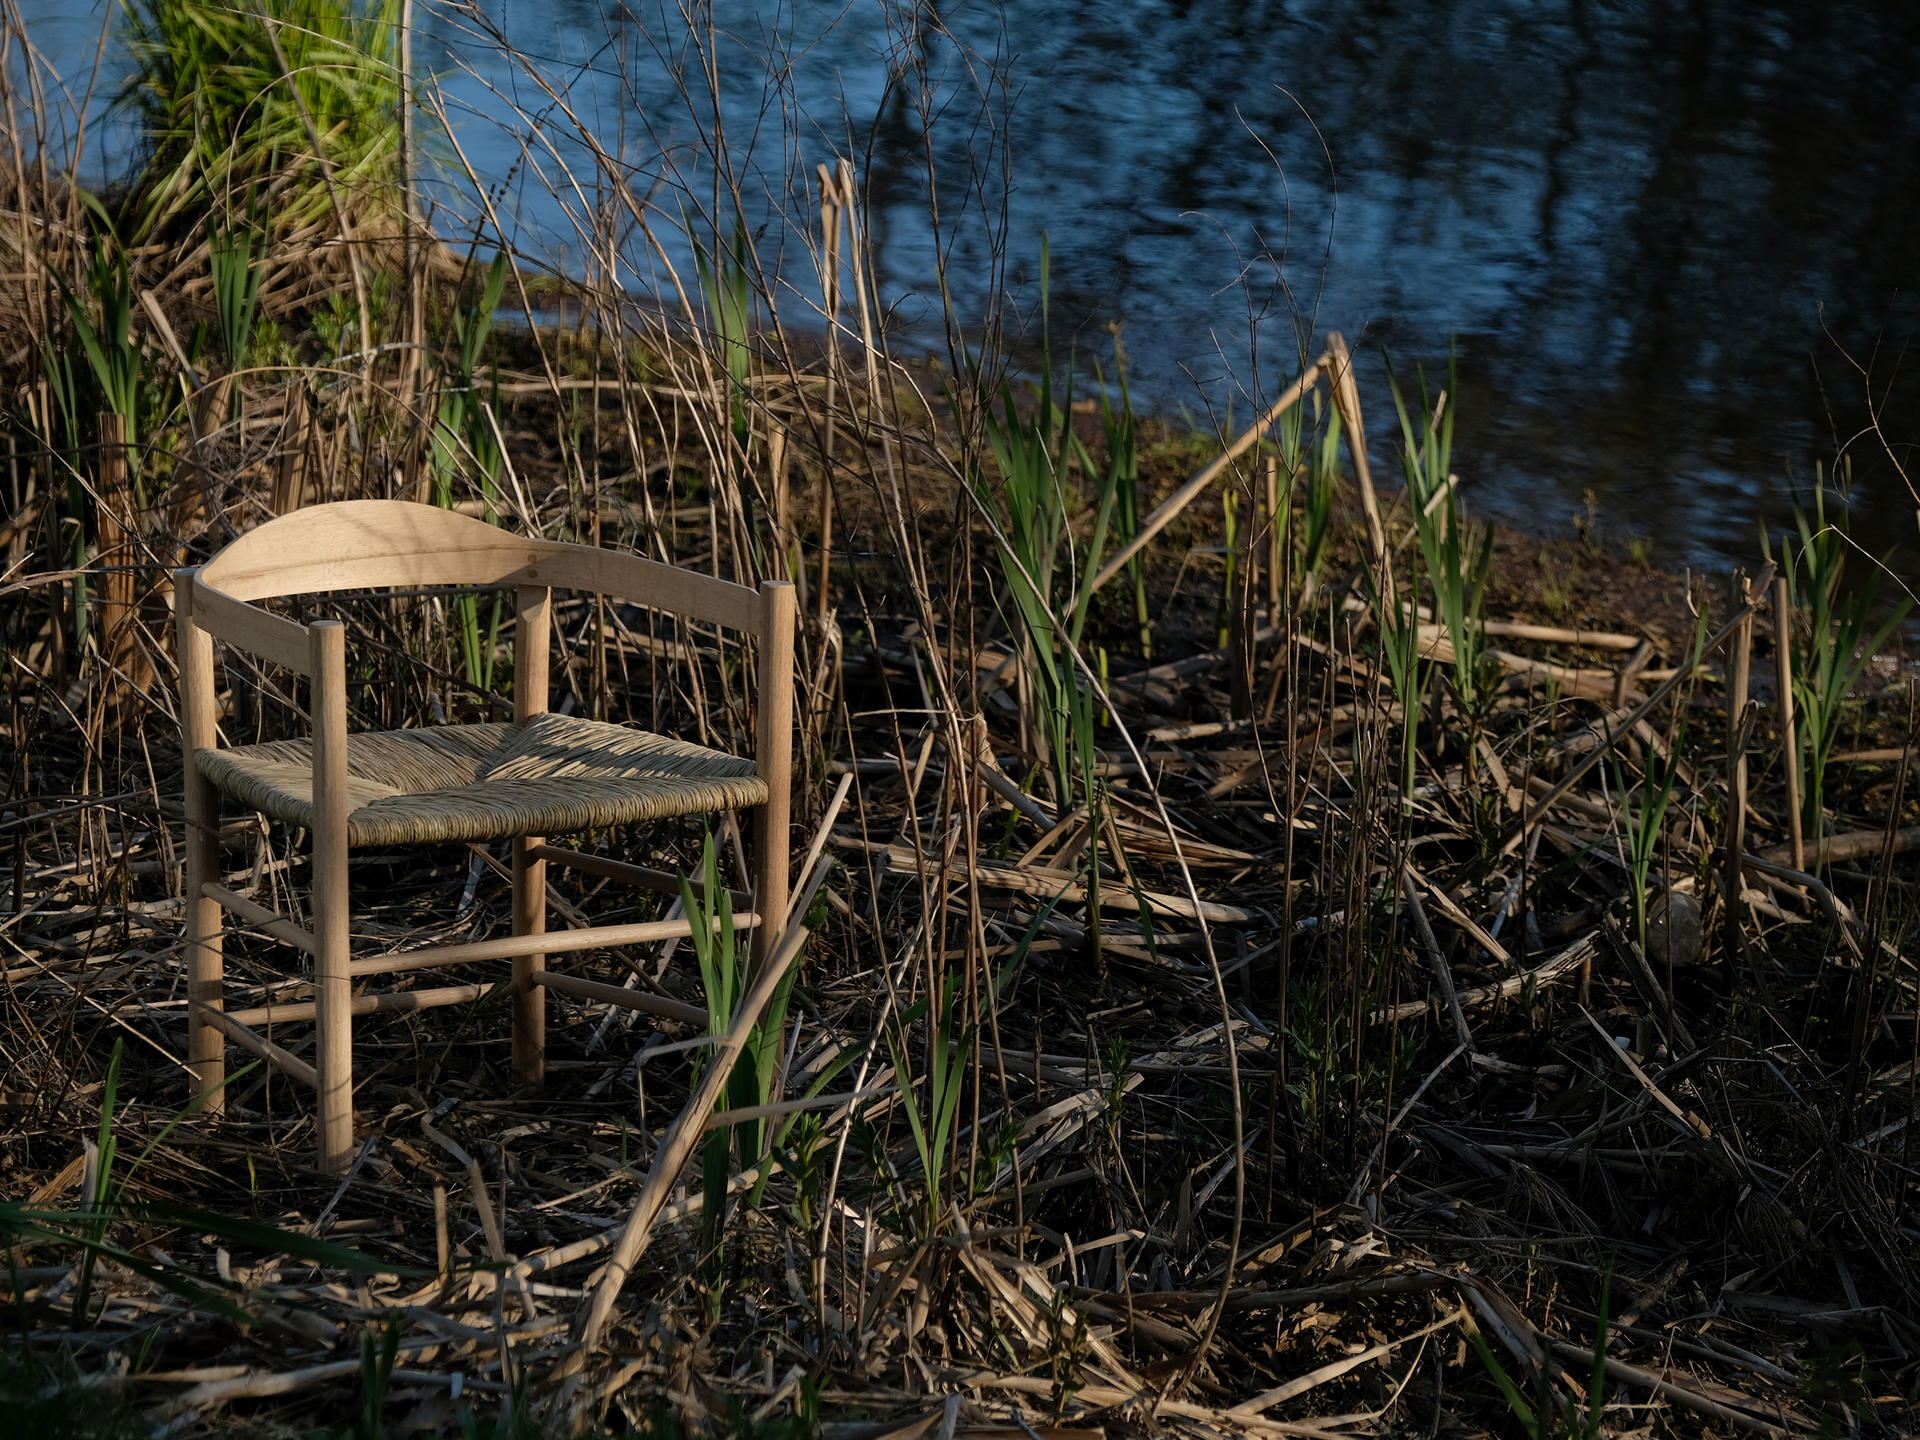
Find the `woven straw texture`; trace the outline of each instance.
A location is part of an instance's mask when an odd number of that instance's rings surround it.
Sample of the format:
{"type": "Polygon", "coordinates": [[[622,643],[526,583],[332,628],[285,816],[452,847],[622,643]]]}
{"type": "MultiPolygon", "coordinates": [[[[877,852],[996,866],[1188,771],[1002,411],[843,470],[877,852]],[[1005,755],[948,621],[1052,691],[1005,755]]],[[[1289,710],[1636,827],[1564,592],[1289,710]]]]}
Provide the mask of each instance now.
{"type": "MultiPolygon", "coordinates": [[[[555,835],[631,822],[760,805],[769,795],[752,762],[645,731],[548,713],[523,724],[496,723],[358,734],[348,737],[349,845],[356,847],[485,840],[517,835],[555,835]]],[[[294,825],[312,826],[312,743],[307,739],[197,752],[201,773],[240,804],[294,825]]]]}

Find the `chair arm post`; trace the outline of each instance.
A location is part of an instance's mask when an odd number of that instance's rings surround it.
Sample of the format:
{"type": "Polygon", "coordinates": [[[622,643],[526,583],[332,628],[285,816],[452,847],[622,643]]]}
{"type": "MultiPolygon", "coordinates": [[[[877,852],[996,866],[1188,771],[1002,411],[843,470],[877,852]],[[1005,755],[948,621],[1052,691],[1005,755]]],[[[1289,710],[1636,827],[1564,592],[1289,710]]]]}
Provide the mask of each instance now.
{"type": "Polygon", "coordinates": [[[220,879],[218,840],[220,804],[217,788],[199,771],[198,752],[217,745],[217,708],[212,635],[193,621],[193,603],[198,569],[184,568],[175,573],[176,648],[179,666],[185,824],[182,861],[185,945],[188,973],[188,1059],[195,1097],[207,1096],[206,1113],[224,1114],[225,1034],[201,1017],[201,1009],[222,1010],[224,993],[223,914],[219,903],[205,896],[202,886],[220,879]]]}

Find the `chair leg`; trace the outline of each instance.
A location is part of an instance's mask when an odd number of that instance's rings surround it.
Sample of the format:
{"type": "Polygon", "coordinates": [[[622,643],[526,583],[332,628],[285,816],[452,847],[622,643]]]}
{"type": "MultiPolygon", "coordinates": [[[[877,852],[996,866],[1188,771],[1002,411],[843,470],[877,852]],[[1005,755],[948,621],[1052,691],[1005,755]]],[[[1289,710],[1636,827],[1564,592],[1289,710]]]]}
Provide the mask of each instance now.
{"type": "Polygon", "coordinates": [[[195,1098],[206,1097],[205,1113],[223,1113],[226,1034],[203,1019],[201,1008],[224,1009],[223,909],[203,895],[203,886],[220,878],[218,839],[220,804],[218,790],[199,772],[198,750],[216,744],[217,728],[212,637],[192,621],[195,571],[183,570],[176,579],[176,642],[180,678],[179,707],[184,768],[183,935],[188,975],[188,1060],[195,1098]]]}
{"type": "Polygon", "coordinates": [[[314,967],[316,1048],[318,1166],[325,1172],[342,1173],[348,1166],[353,1146],[349,864],[344,631],[339,621],[321,621],[311,626],[314,728],[314,794],[312,834],[314,967]]]}
{"type": "Polygon", "coordinates": [[[353,1145],[353,1077],[349,915],[348,856],[344,836],[325,840],[316,833],[313,846],[314,882],[313,899],[316,1050],[315,1059],[318,1082],[316,1119],[319,1169],[331,1173],[342,1173],[350,1161],[353,1145]]]}
{"type": "MultiPolygon", "coordinates": [[[[516,957],[513,962],[514,1016],[512,1062],[515,1075],[523,1084],[538,1085],[544,1082],[546,1002],[546,987],[528,983],[532,974],[545,967],[543,955],[516,957]]],[[[546,930],[546,862],[530,858],[528,850],[541,842],[537,837],[518,837],[513,841],[512,862],[513,892],[513,935],[543,935],[546,930]]]]}
{"type": "Polygon", "coordinates": [[[789,897],[788,809],[784,794],[779,794],[775,802],[759,808],[754,815],[753,837],[754,901],[761,923],[752,933],[751,953],[753,973],[757,976],[770,958],[774,947],[784,935],[789,897]]]}
{"type": "Polygon", "coordinates": [[[220,905],[202,894],[204,884],[218,880],[218,841],[219,809],[217,793],[189,761],[186,804],[187,819],[183,849],[184,935],[188,974],[188,1060],[195,1098],[207,1097],[201,1111],[209,1116],[224,1114],[225,1033],[201,1017],[201,1008],[224,1009],[224,913],[220,905]]]}

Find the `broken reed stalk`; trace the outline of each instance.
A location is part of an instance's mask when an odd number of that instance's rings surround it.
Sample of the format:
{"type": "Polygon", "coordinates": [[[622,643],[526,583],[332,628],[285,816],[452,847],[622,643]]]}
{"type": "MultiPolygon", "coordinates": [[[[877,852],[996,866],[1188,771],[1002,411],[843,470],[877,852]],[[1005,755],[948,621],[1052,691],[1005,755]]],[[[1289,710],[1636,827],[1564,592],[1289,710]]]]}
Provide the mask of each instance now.
{"type": "Polygon", "coordinates": [[[1332,381],[1333,401],[1342,419],[1368,532],[1369,560],[1381,589],[1381,600],[1390,605],[1397,603],[1390,551],[1371,475],[1357,383],[1353,374],[1352,358],[1340,332],[1331,332],[1328,337],[1327,362],[1332,381]]]}
{"type": "Polygon", "coordinates": [[[130,625],[133,609],[132,539],[134,528],[128,491],[125,416],[110,410],[97,414],[96,516],[98,536],[97,567],[103,575],[100,590],[102,600],[101,655],[113,669],[120,669],[124,651],[131,641],[130,625]]]}
{"type": "Polygon", "coordinates": [[[836,388],[844,383],[844,363],[840,343],[840,277],[843,204],[839,176],[824,163],[817,166],[823,239],[821,278],[828,346],[824,409],[825,425],[816,521],[819,551],[816,623],[824,633],[830,609],[829,591],[831,572],[833,509],[832,500],[836,431],[839,412],[835,404],[836,388]]]}
{"type": "Polygon", "coordinates": [[[1460,1002],[1451,969],[1438,942],[1417,887],[1410,873],[1403,867],[1400,877],[1400,886],[1414,921],[1418,936],[1451,1018],[1460,1046],[1468,1050],[1476,1048],[1460,1002]]]}
{"type": "Polygon", "coordinates": [[[1283,546],[1287,537],[1290,512],[1281,508],[1284,502],[1290,507],[1291,495],[1291,475],[1284,492],[1280,482],[1280,461],[1277,455],[1267,455],[1264,468],[1264,482],[1266,509],[1265,523],[1267,536],[1266,583],[1270,620],[1277,621],[1283,596],[1283,546]]]}
{"type": "Polygon", "coordinates": [[[1308,365],[1297,380],[1247,429],[1145,519],[1131,539],[1106,560],[1089,585],[1095,592],[1110,580],[1169,523],[1183,511],[1246,450],[1256,443],[1274,422],[1311,390],[1328,362],[1325,356],[1308,365]]]}
{"type": "Polygon", "coordinates": [[[791,579],[791,562],[790,495],[787,468],[787,432],[783,423],[776,417],[769,416],[767,427],[767,465],[773,494],[774,548],[777,559],[771,572],[776,578],[791,579]]]}
{"type": "Polygon", "coordinates": [[[276,516],[290,514],[305,503],[305,481],[310,448],[311,404],[308,386],[300,384],[291,387],[287,404],[287,414],[282,431],[281,449],[276,468],[271,500],[272,511],[276,516]]]}
{"type": "MultiPolygon", "coordinates": [[[[573,1369],[597,1343],[628,1276],[647,1244],[653,1226],[681,1172],[705,1132],[707,1120],[731,1079],[733,1066],[788,969],[795,963],[810,932],[803,923],[793,922],[773,948],[752,990],[738,1006],[731,1029],[709,1058],[703,1081],[687,1102],[659,1148],[640,1195],[629,1214],[614,1253],[600,1279],[577,1314],[573,1329],[579,1348],[567,1369],[573,1369]]],[[[804,916],[825,877],[829,861],[819,860],[790,912],[804,916]]]]}

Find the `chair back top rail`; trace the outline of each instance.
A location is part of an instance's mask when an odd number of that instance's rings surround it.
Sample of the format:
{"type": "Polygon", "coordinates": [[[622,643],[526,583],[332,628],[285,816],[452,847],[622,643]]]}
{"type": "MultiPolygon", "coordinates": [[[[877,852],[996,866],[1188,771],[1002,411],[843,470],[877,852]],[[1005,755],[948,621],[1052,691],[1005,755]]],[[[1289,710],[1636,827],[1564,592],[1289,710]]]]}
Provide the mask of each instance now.
{"type": "Polygon", "coordinates": [[[415,502],[366,500],[336,502],[295,511],[242,534],[198,571],[193,589],[195,618],[215,633],[263,656],[302,671],[307,668],[305,628],[246,603],[265,598],[343,590],[454,585],[491,587],[526,585],[594,591],[724,626],[763,639],[770,616],[760,594],[752,588],[643,557],[589,546],[522,537],[473,517],[415,502]]]}

